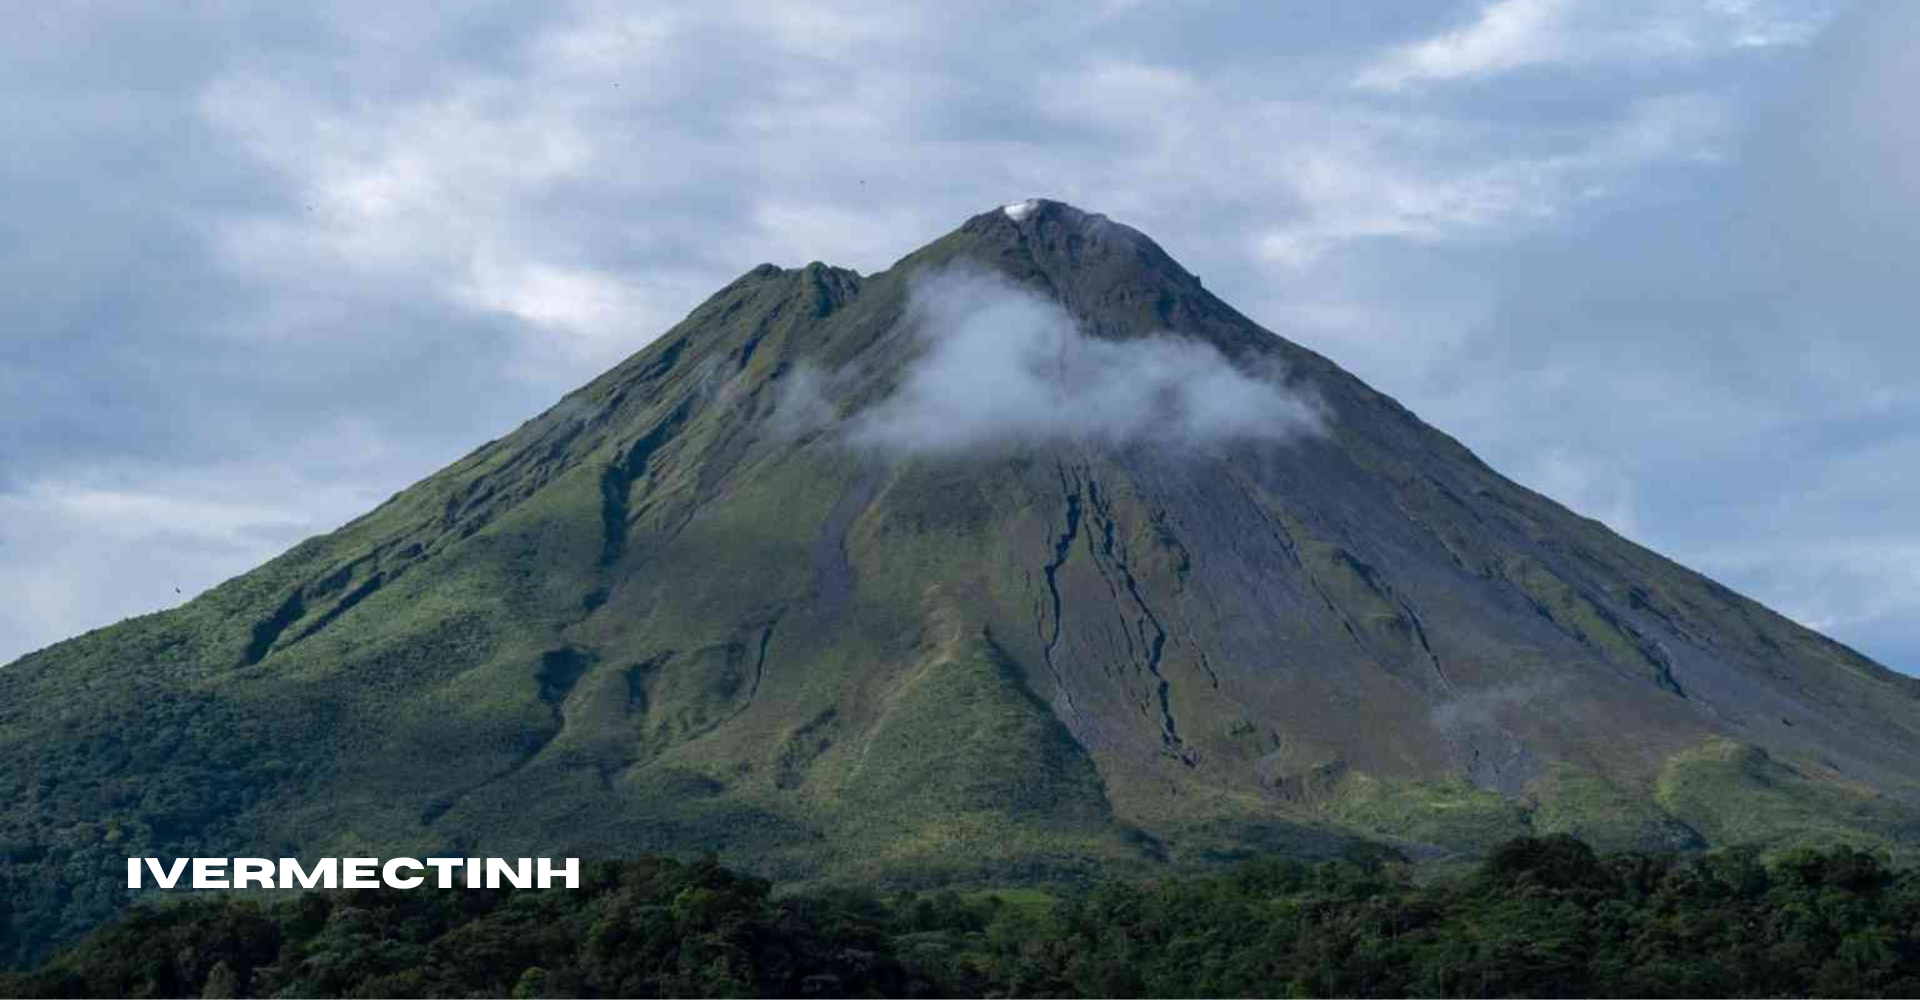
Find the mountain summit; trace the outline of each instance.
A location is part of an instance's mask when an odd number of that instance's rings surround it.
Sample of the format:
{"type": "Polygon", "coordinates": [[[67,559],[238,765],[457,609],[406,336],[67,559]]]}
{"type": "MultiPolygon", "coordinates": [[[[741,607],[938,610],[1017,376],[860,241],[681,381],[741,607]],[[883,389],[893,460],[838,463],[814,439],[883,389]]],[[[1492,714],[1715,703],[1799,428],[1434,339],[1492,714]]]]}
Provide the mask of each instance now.
{"type": "Polygon", "coordinates": [[[1139,231],[1058,202],[1034,200],[986,211],[878,275],[830,267],[754,267],[632,357],[537,417],[352,521],[183,606],[61,643],[0,670],[0,906],[14,960],[38,954],[124,905],[120,874],[129,855],[588,855],[707,851],[787,879],[1018,882],[1214,863],[1269,849],[1321,856],[1376,843],[1418,859],[1476,853],[1509,836],[1567,830],[1606,848],[1919,842],[1920,686],[1499,476],[1457,443],[1323,358],[1241,317],[1139,231]]]}

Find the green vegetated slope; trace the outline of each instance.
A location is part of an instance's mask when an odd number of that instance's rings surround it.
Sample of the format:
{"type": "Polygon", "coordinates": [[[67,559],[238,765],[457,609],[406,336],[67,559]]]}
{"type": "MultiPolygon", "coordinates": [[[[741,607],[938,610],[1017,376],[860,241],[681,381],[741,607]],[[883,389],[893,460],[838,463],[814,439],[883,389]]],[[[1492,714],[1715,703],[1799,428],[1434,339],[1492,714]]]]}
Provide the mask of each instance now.
{"type": "Polygon", "coordinates": [[[268,902],[213,895],[136,909],[29,974],[0,974],[0,994],[19,997],[170,996],[983,996],[1122,997],[1210,996],[1913,996],[1920,988],[1920,873],[1851,848],[1791,852],[1763,865],[1748,853],[1598,856],[1575,839],[1556,837],[1506,842],[1461,877],[1417,881],[1407,865],[1355,859],[1311,865],[1269,858],[1206,876],[1108,882],[1056,897],[1027,892],[774,891],[772,885],[714,864],[648,860],[594,866],[578,890],[363,890],[295,895],[268,902]]]}
{"type": "Polygon", "coordinates": [[[1460,446],[1319,356],[1253,326],[1137,232],[1054,202],[1018,220],[990,211],[876,276],[826,267],[754,268],[638,354],[541,415],[353,521],[177,609],[94,632],[0,668],[0,906],[9,961],[40,955],[123,906],[126,856],[718,853],[728,861],[793,882],[1034,884],[1231,861],[1264,851],[1328,858],[1365,841],[1423,860],[1474,856],[1526,832],[1571,832],[1607,848],[1920,842],[1913,801],[1920,768],[1920,686],[1499,477],[1460,446]],[[1121,341],[1165,332],[1202,342],[1321,405],[1324,430],[1287,441],[1178,446],[1045,439],[957,455],[857,448],[846,427],[895,390],[924,349],[914,283],[952,267],[984,272],[1062,304],[1092,335],[1121,341]]]}

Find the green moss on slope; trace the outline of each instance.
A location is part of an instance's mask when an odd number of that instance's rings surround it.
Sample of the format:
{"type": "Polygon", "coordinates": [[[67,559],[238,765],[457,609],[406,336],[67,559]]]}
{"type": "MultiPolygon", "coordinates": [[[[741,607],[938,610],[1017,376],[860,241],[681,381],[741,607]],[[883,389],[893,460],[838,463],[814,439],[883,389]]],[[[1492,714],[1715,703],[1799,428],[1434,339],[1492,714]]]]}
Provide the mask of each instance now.
{"type": "Polygon", "coordinates": [[[1774,852],[1798,847],[1837,844],[1889,849],[1912,857],[1920,847],[1920,809],[1844,780],[1831,773],[1822,774],[1778,761],[1761,748],[1729,739],[1714,739],[1694,750],[1671,757],[1656,785],[1656,800],[1665,810],[1695,829],[1715,845],[1749,844],[1774,852]]]}

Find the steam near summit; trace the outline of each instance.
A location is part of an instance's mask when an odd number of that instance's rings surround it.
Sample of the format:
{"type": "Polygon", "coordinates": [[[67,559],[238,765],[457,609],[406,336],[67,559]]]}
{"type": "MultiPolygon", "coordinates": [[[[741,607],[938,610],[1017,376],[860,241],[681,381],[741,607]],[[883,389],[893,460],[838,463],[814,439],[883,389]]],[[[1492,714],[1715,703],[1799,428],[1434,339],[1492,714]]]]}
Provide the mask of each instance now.
{"type": "Polygon", "coordinates": [[[1283,387],[1280,369],[1242,370],[1208,343],[1165,333],[1123,342],[1088,336],[1059,304],[985,271],[943,271],[913,284],[904,327],[923,344],[892,396],[858,414],[850,430],[851,442],[899,452],[960,452],[1009,445],[1074,442],[1114,445],[1142,442],[1197,448],[1239,440],[1279,441],[1317,429],[1318,414],[1302,389],[1283,387]]]}

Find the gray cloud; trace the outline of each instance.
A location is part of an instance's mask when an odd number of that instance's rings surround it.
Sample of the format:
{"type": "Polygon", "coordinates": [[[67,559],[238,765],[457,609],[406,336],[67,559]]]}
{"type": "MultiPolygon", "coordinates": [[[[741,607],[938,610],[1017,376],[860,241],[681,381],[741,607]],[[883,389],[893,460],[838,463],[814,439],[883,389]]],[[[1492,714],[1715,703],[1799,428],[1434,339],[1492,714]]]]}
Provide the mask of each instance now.
{"type": "Polygon", "coordinates": [[[1086,335],[1059,304],[1017,287],[997,276],[950,269],[915,282],[906,323],[925,346],[892,395],[856,416],[848,433],[850,444],[901,452],[952,453],[1061,440],[1119,444],[1149,442],[1201,447],[1233,440],[1283,440],[1319,429],[1320,411],[1303,397],[1283,391],[1275,372],[1257,374],[1237,368],[1210,344],[1166,335],[1116,342],[1086,335]]]}
{"type": "Polygon", "coordinates": [[[837,412],[830,399],[830,390],[841,375],[829,376],[813,363],[802,361],[780,378],[770,423],[776,439],[790,441],[831,426],[837,418],[837,412]]]}
{"type": "Polygon", "coordinates": [[[1392,92],[1423,84],[1461,82],[1546,66],[1642,63],[1653,60],[1685,59],[1715,48],[1756,49],[1803,43],[1816,32],[1829,13],[1822,4],[1773,0],[1735,0],[1687,5],[1627,0],[1601,4],[1564,0],[1491,0],[1459,24],[1425,38],[1395,46],[1365,64],[1353,80],[1356,87],[1392,92]]]}

